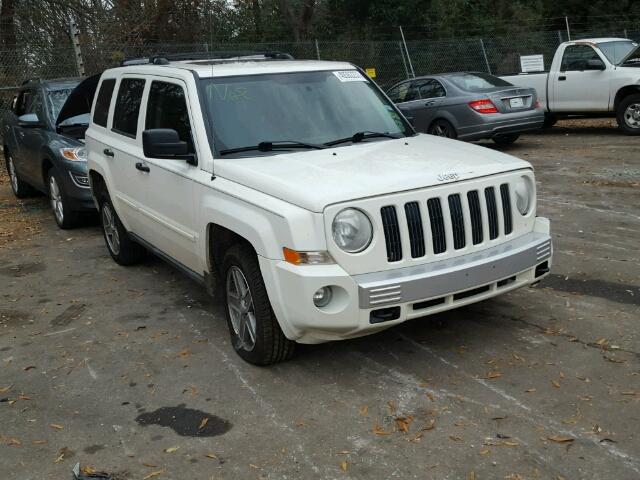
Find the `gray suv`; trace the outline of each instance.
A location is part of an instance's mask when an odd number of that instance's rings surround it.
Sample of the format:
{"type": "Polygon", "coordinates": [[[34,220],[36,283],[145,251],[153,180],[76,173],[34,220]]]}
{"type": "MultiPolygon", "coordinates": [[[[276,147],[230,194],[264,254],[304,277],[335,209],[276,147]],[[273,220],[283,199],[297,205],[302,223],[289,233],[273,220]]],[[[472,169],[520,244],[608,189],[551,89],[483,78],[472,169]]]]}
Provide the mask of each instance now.
{"type": "Polygon", "coordinates": [[[90,77],[86,79],[76,78],[44,81],[36,80],[26,81],[15,96],[10,110],[3,113],[1,131],[4,155],[14,194],[20,199],[40,191],[49,196],[55,220],[61,229],[71,228],[77,224],[80,212],[95,210],[91,197],[87,173],[84,133],[88,125],[91,103],[99,77],[90,77]]]}

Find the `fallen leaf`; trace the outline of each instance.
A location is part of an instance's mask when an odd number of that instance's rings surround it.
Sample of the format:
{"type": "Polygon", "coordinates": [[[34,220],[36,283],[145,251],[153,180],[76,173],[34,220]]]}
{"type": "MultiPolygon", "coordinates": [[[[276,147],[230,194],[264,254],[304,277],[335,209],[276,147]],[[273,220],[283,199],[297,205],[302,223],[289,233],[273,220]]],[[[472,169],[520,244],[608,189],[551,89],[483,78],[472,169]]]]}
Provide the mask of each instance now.
{"type": "Polygon", "coordinates": [[[13,386],[13,384],[8,386],[0,388],[0,393],[5,393],[9,391],[13,386]]]}
{"type": "Polygon", "coordinates": [[[142,465],[148,468],[156,468],[157,466],[158,465],[146,462],[143,462],[142,465]]]}
{"type": "Polygon", "coordinates": [[[340,466],[343,471],[346,472],[348,468],[348,463],[345,459],[345,461],[340,462],[340,466]]]}
{"type": "Polygon", "coordinates": [[[173,453],[177,451],[180,447],[178,446],[174,446],[176,447],[171,447],[164,449],[164,452],[167,453],[173,453]]]}
{"type": "Polygon", "coordinates": [[[209,454],[205,454],[205,457],[212,459],[216,459],[217,461],[218,457],[218,456],[212,453],[207,453],[209,454]]]}
{"type": "Polygon", "coordinates": [[[254,469],[259,469],[259,467],[257,465],[253,464],[250,463],[249,466],[254,469]]]}
{"type": "Polygon", "coordinates": [[[391,432],[386,431],[379,425],[377,423],[373,429],[373,433],[376,435],[391,435],[391,432]]]}
{"type": "Polygon", "coordinates": [[[191,355],[191,351],[187,348],[185,348],[178,353],[178,357],[182,358],[186,358],[190,356],[191,355]]]}
{"type": "Polygon", "coordinates": [[[548,439],[549,440],[558,443],[569,443],[574,441],[575,439],[571,437],[555,435],[556,436],[551,436],[547,437],[548,439]]]}
{"type": "Polygon", "coordinates": [[[530,388],[524,391],[527,393],[533,393],[537,391],[536,388],[530,388]]]}
{"type": "Polygon", "coordinates": [[[413,420],[413,416],[408,416],[406,417],[398,417],[395,419],[395,423],[398,430],[404,433],[408,433],[410,424],[411,424],[413,420]]]}
{"type": "Polygon", "coordinates": [[[561,385],[560,385],[559,381],[555,380],[552,380],[551,382],[554,387],[559,388],[560,388],[561,385]]]}
{"type": "Polygon", "coordinates": [[[496,371],[492,371],[486,374],[488,379],[493,379],[498,378],[502,376],[502,373],[496,371]]]}
{"type": "Polygon", "coordinates": [[[476,475],[474,471],[471,471],[469,474],[469,480],[476,480],[476,475]]]}
{"type": "Polygon", "coordinates": [[[59,452],[59,456],[54,460],[54,463],[60,463],[70,451],[69,450],[67,447],[63,447],[59,452]]]}
{"type": "Polygon", "coordinates": [[[201,422],[198,428],[199,431],[206,427],[206,426],[208,423],[209,419],[208,417],[204,417],[201,422]]]}
{"type": "Polygon", "coordinates": [[[161,475],[165,472],[165,468],[161,470],[154,471],[143,477],[143,480],[147,480],[161,475]]]}
{"type": "Polygon", "coordinates": [[[368,406],[366,405],[362,405],[361,407],[360,405],[359,411],[360,415],[365,416],[369,415],[368,414],[368,406]]]}
{"type": "Polygon", "coordinates": [[[350,455],[352,452],[348,450],[343,450],[336,453],[339,455],[350,455]]]}
{"type": "Polygon", "coordinates": [[[56,429],[60,430],[64,428],[62,425],[58,424],[50,424],[49,426],[54,429],[56,429]]]}
{"type": "Polygon", "coordinates": [[[24,371],[28,371],[32,369],[34,369],[37,367],[33,365],[30,365],[23,368],[24,371]]]}
{"type": "Polygon", "coordinates": [[[425,392],[425,395],[431,400],[429,401],[435,402],[435,398],[434,398],[433,394],[432,394],[429,392],[425,392]]]}
{"type": "Polygon", "coordinates": [[[450,435],[449,438],[453,441],[459,442],[464,440],[460,437],[452,435],[450,435]]]}
{"type": "Polygon", "coordinates": [[[556,480],[567,480],[565,479],[567,478],[562,475],[558,474],[556,477],[556,480]]]}
{"type": "Polygon", "coordinates": [[[485,456],[483,455],[488,455],[490,453],[490,449],[484,449],[480,450],[479,454],[485,456]]]}
{"type": "Polygon", "coordinates": [[[7,445],[12,446],[19,446],[22,444],[21,441],[16,438],[10,438],[7,443],[7,445]]]}
{"type": "Polygon", "coordinates": [[[604,338],[600,338],[594,343],[601,346],[607,343],[607,340],[604,338]]]}
{"type": "Polygon", "coordinates": [[[40,445],[47,444],[47,440],[33,440],[31,443],[34,445],[40,445]]]}

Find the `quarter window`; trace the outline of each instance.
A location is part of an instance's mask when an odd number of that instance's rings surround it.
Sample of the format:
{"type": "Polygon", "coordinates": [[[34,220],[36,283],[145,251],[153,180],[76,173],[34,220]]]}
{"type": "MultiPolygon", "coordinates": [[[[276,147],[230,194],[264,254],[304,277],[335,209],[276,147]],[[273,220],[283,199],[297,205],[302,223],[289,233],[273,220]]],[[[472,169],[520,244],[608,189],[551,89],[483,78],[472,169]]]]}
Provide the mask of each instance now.
{"type": "Polygon", "coordinates": [[[154,81],[151,85],[148,99],[145,125],[145,129],[153,129],[166,128],[176,130],[181,140],[186,142],[189,146],[190,152],[194,152],[192,136],[188,110],[184,91],[182,87],[178,85],[166,82],[154,81]]]}
{"type": "Polygon", "coordinates": [[[587,45],[573,45],[567,47],[564,53],[561,67],[561,71],[582,71],[586,69],[587,63],[590,60],[601,60],[599,56],[591,46],[587,45]]]}
{"type": "Polygon", "coordinates": [[[137,126],[140,107],[142,96],[144,90],[145,80],[136,78],[123,78],[120,84],[114,112],[113,125],[113,130],[119,133],[135,138],[137,134],[137,126]]]}
{"type": "Polygon", "coordinates": [[[107,126],[108,114],[111,100],[115,84],[115,79],[105,79],[102,83],[98,94],[93,115],[93,122],[98,125],[105,127],[107,126]]]}

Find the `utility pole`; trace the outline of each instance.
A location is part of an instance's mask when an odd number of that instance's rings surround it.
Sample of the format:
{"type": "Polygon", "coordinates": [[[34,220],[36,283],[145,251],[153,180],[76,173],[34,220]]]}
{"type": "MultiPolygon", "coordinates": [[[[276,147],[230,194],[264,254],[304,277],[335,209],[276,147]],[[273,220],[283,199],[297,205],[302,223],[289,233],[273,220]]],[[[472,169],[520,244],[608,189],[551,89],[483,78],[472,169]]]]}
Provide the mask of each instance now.
{"type": "Polygon", "coordinates": [[[483,39],[480,39],[481,48],[483,53],[484,58],[488,73],[491,74],[492,74],[491,68],[489,63],[485,47],[483,39]]]}
{"type": "Polygon", "coordinates": [[[565,16],[565,20],[566,26],[567,31],[568,41],[571,41],[571,36],[569,23],[568,16],[565,16]]]}
{"type": "Polygon", "coordinates": [[[69,31],[74,51],[75,60],[77,69],[78,76],[85,76],[85,69],[82,54],[79,38],[79,33],[75,22],[72,17],[69,22],[69,31]]]}
{"type": "Polygon", "coordinates": [[[402,40],[407,57],[408,62],[411,73],[413,78],[415,78],[415,74],[410,57],[407,47],[407,46],[403,31],[402,26],[399,27],[400,31],[402,40]]]}

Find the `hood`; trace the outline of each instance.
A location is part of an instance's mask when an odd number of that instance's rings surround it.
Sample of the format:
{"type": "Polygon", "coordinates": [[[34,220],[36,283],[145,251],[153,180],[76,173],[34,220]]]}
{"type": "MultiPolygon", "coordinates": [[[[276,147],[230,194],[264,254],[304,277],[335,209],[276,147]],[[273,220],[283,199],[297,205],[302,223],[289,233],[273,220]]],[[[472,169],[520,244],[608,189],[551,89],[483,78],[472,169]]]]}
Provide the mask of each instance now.
{"type": "Polygon", "coordinates": [[[618,65],[622,66],[626,63],[632,60],[634,64],[640,63],[640,46],[638,46],[638,47],[631,51],[618,65]]]}
{"type": "Polygon", "coordinates": [[[336,203],[416,189],[531,167],[528,162],[484,147],[430,135],[421,134],[412,137],[393,140],[373,141],[338,148],[310,151],[306,150],[260,157],[215,159],[214,164],[215,175],[222,177],[314,212],[322,212],[326,206],[336,203]]]}
{"type": "Polygon", "coordinates": [[[87,78],[77,85],[75,89],[71,93],[63,105],[55,122],[56,126],[60,125],[65,120],[77,116],[90,113],[94,97],[101,74],[98,74],[87,78]]]}

